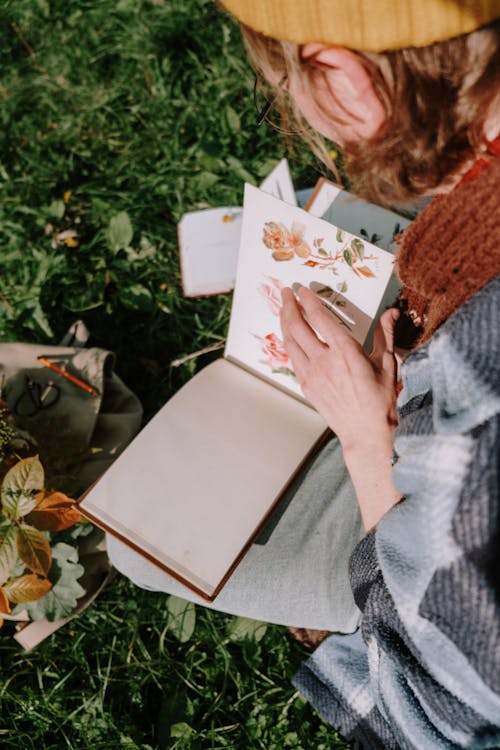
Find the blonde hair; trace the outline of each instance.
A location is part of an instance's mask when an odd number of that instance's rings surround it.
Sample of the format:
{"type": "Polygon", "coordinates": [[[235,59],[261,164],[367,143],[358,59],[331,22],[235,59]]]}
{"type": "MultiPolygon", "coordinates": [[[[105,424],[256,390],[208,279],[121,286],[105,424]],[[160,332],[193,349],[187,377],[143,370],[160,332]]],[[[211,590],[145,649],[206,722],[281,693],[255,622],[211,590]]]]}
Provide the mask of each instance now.
{"type": "MultiPolygon", "coordinates": [[[[356,192],[380,203],[393,204],[412,200],[416,196],[431,192],[451,178],[485,149],[487,121],[500,110],[500,19],[472,33],[424,47],[416,47],[379,53],[355,52],[370,76],[376,91],[386,110],[386,122],[376,136],[368,141],[345,143],[343,148],[346,171],[356,192]]],[[[301,77],[314,98],[314,77],[323,75],[322,71],[301,60],[299,45],[270,38],[241,25],[244,42],[254,67],[267,81],[276,82],[284,73],[301,77]]],[[[296,120],[300,133],[331,171],[336,172],[324,140],[307,125],[292,101],[278,91],[279,102],[287,116],[296,120]]]]}

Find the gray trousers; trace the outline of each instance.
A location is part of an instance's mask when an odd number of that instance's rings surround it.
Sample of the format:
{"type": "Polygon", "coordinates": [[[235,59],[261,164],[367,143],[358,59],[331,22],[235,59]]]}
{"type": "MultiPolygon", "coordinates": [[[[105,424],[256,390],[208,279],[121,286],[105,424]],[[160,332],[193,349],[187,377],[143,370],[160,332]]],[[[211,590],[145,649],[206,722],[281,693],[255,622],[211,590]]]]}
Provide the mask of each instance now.
{"type": "Polygon", "coordinates": [[[108,552],[114,566],[134,583],[143,588],[174,595],[219,611],[283,625],[351,633],[359,623],[359,611],[354,603],[348,578],[348,563],[351,552],[363,534],[361,521],[354,490],[343,461],[340,443],[333,437],[319,451],[291,486],[267,527],[245,556],[214,601],[208,603],[146,559],[111,536],[107,536],[108,552]]]}

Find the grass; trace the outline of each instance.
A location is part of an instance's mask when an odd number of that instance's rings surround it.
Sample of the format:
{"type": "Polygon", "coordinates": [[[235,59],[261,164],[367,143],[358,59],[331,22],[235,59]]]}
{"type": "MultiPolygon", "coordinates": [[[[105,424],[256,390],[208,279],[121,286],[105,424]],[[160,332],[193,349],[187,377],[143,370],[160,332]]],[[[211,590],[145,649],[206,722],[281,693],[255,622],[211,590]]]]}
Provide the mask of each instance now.
{"type": "MultiPolygon", "coordinates": [[[[170,363],[225,338],[231,301],[230,295],[187,301],[180,294],[176,225],[184,211],[211,205],[240,205],[244,179],[258,183],[289,147],[274,131],[256,127],[252,95],[253,81],[235,25],[208,0],[18,0],[2,3],[0,107],[0,339],[56,343],[75,319],[82,318],[91,332],[91,343],[117,352],[117,371],[141,398],[147,419],[214,354],[191,358],[177,367],[170,363]],[[110,221],[125,211],[131,221],[133,253],[116,246],[109,233],[110,221]]],[[[289,679],[305,653],[283,628],[268,626],[261,639],[237,636],[233,618],[197,608],[194,633],[181,641],[167,614],[166,597],[137,589],[119,576],[91,608],[32,652],[24,655],[4,627],[0,643],[0,743],[3,748],[203,748],[348,748],[294,691],[289,679]]],[[[308,186],[318,178],[317,165],[306,149],[298,145],[289,157],[295,185],[308,186]]]]}

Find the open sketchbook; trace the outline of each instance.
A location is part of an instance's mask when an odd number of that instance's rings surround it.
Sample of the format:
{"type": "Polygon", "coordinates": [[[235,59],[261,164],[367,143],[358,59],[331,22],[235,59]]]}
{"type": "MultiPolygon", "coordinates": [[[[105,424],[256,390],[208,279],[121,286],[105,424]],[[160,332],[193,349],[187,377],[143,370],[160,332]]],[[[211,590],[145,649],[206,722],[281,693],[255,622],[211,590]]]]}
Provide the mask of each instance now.
{"type": "MultiPolygon", "coordinates": [[[[324,298],[339,324],[347,327],[359,342],[364,342],[392,274],[393,255],[369,242],[251,186],[246,186],[237,277],[225,356],[199,371],[154,417],[79,504],[83,513],[207,599],[213,599],[268,519],[288,484],[327,433],[325,422],[304,399],[281,341],[278,317],[281,285],[299,283],[308,285],[324,298]]],[[[312,209],[323,194],[321,189],[311,202],[312,209]]]]}

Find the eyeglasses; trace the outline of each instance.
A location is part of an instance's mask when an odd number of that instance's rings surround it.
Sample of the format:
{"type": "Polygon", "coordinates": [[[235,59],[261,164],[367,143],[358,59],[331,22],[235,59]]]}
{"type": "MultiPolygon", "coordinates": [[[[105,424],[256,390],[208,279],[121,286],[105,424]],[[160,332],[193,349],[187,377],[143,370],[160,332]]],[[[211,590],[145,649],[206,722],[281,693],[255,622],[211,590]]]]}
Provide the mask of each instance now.
{"type": "Polygon", "coordinates": [[[265,122],[279,132],[289,135],[294,135],[299,132],[283,126],[281,120],[282,115],[279,112],[275,117],[269,116],[272,110],[282,92],[286,90],[286,86],[288,79],[288,75],[286,72],[279,81],[275,88],[270,88],[268,83],[260,74],[256,74],[253,91],[254,103],[257,111],[256,122],[258,126],[265,122]]]}

